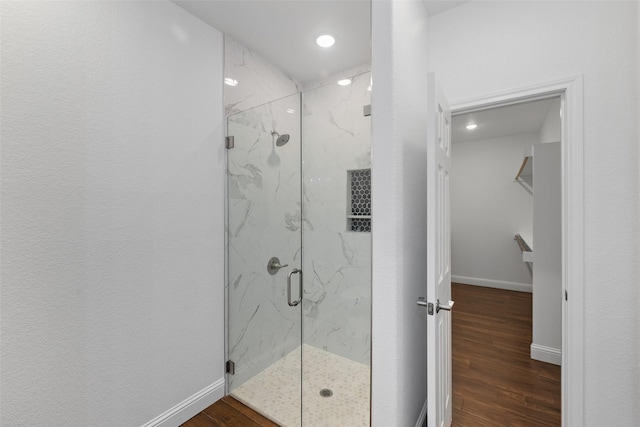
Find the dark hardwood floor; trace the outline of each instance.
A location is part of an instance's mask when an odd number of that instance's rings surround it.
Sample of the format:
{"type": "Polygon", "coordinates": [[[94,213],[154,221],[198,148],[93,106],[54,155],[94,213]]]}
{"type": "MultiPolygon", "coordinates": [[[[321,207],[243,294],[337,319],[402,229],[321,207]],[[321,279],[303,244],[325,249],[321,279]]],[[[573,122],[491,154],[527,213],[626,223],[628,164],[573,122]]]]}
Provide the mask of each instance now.
{"type": "Polygon", "coordinates": [[[530,359],[532,300],[532,294],[457,284],[452,284],[452,299],[456,302],[452,318],[453,400],[453,427],[523,426],[561,426],[560,401],[561,392],[560,367],[530,359]]]}
{"type": "Polygon", "coordinates": [[[278,425],[229,396],[225,397],[213,404],[191,419],[182,425],[182,427],[278,427],[278,425]]]}
{"type": "MultiPolygon", "coordinates": [[[[560,367],[530,359],[531,329],[531,294],[457,284],[452,284],[452,299],[456,302],[452,318],[453,340],[453,427],[542,426],[560,426],[560,367]]],[[[219,426],[242,427],[278,427],[274,423],[232,398],[227,396],[185,423],[182,427],[204,427],[219,426]]]]}

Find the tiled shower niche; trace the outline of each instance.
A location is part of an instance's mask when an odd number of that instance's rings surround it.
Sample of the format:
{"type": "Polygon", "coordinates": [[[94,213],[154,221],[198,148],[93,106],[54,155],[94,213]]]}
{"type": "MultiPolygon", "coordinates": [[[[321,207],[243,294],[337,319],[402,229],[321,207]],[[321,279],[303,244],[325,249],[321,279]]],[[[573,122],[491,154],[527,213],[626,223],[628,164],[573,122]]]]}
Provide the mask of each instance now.
{"type": "Polygon", "coordinates": [[[348,197],[349,203],[349,211],[347,214],[347,230],[354,232],[371,232],[371,169],[360,169],[358,170],[347,170],[348,185],[349,193],[348,197]]]}

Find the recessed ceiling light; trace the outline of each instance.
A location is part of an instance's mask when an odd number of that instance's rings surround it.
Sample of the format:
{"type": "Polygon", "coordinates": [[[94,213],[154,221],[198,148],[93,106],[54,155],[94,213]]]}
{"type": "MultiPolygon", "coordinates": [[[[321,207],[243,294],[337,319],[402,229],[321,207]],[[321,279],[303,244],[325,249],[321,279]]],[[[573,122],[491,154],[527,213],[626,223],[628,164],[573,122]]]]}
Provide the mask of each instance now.
{"type": "Polygon", "coordinates": [[[331,35],[325,34],[326,35],[321,35],[316,39],[316,43],[321,47],[329,47],[333,46],[335,42],[335,38],[331,35]]]}
{"type": "Polygon", "coordinates": [[[466,129],[471,130],[475,129],[479,126],[477,124],[473,123],[469,123],[466,127],[466,129]]]}
{"type": "Polygon", "coordinates": [[[227,85],[232,86],[234,87],[238,85],[238,81],[234,79],[230,78],[224,78],[224,83],[227,85]]]}
{"type": "Polygon", "coordinates": [[[343,86],[347,86],[351,84],[352,82],[352,80],[350,79],[342,79],[337,82],[337,84],[343,86]]]}

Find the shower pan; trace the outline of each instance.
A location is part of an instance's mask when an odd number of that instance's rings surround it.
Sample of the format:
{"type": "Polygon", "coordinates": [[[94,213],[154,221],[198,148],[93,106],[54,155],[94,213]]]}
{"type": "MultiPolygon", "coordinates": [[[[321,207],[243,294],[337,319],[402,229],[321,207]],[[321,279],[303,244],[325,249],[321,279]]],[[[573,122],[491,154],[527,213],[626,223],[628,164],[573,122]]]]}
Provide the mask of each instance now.
{"type": "Polygon", "coordinates": [[[371,236],[370,185],[370,119],[363,114],[363,106],[370,104],[369,72],[353,78],[354,83],[349,90],[333,85],[293,95],[229,116],[226,133],[235,139],[227,157],[228,182],[227,320],[228,393],[284,427],[334,425],[368,426],[370,410],[371,236]],[[351,227],[355,217],[358,224],[368,221],[368,226],[351,227]]]}

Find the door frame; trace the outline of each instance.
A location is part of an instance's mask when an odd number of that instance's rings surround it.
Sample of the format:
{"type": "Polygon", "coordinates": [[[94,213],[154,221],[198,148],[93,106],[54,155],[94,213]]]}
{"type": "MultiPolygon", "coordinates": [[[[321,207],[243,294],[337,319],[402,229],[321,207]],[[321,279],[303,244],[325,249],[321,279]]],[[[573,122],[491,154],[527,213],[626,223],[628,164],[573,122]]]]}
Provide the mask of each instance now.
{"type": "Polygon", "coordinates": [[[563,426],[584,425],[584,248],[584,157],[583,76],[579,75],[553,81],[486,95],[460,101],[451,102],[451,111],[453,115],[553,97],[561,95],[562,133],[561,151],[562,209],[562,280],[563,294],[571,299],[563,298],[562,311],[561,417],[563,426]]]}

